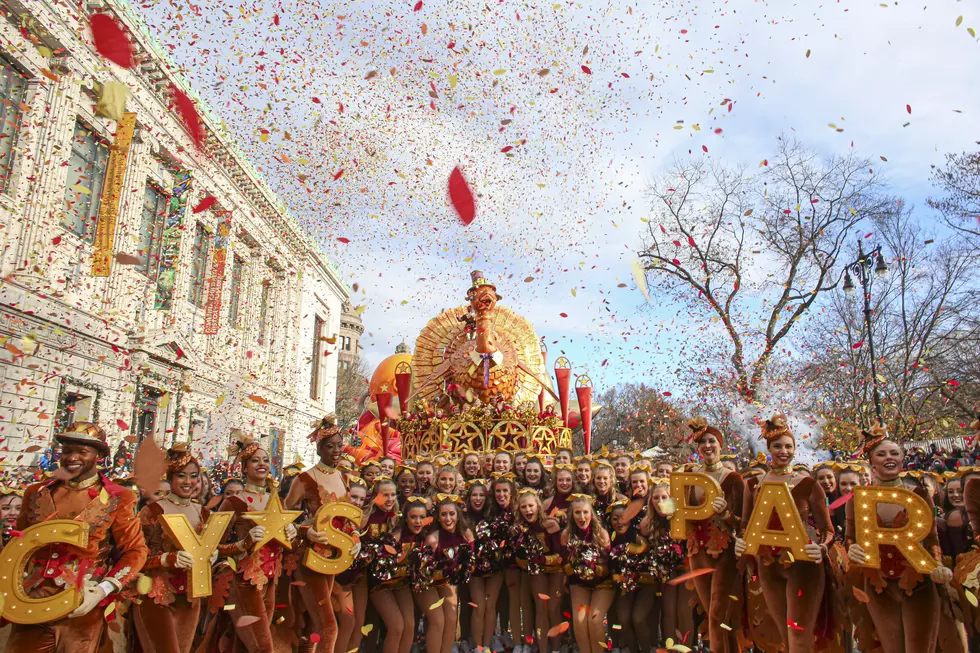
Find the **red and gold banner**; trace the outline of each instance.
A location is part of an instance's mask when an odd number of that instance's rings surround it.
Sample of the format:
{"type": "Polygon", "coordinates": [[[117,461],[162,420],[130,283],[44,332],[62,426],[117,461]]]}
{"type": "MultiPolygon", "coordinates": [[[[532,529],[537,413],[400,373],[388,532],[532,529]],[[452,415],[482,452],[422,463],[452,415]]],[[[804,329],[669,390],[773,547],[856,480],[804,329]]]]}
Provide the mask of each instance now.
{"type": "Polygon", "coordinates": [[[382,455],[388,456],[388,445],[390,428],[389,423],[389,412],[391,407],[392,393],[388,392],[379,392],[376,396],[380,423],[382,442],[382,455]]]}
{"type": "Polygon", "coordinates": [[[116,224],[130,146],[134,135],[136,120],[136,113],[125,113],[118,123],[114,140],[110,150],[102,196],[99,211],[93,250],[92,275],[96,277],[108,277],[110,273],[116,224]]]}
{"type": "Polygon", "coordinates": [[[566,357],[562,356],[557,359],[555,365],[555,374],[557,382],[561,414],[564,426],[568,427],[569,413],[568,409],[569,403],[569,393],[571,377],[571,363],[566,357]]]}
{"type": "Polygon", "coordinates": [[[410,395],[412,376],[411,366],[403,362],[396,367],[395,378],[395,383],[399,400],[400,413],[405,416],[409,411],[408,402],[410,395]]]}
{"type": "Polygon", "coordinates": [[[221,316],[223,284],[226,262],[228,241],[231,233],[232,215],[231,211],[220,211],[216,213],[219,219],[215,236],[211,273],[209,277],[203,332],[207,335],[217,334],[221,316]]]}
{"type": "Polygon", "coordinates": [[[583,431],[585,454],[587,455],[591,452],[592,400],[592,395],[593,389],[591,379],[586,375],[582,375],[577,378],[576,383],[576,393],[579,405],[579,410],[583,431]]]}

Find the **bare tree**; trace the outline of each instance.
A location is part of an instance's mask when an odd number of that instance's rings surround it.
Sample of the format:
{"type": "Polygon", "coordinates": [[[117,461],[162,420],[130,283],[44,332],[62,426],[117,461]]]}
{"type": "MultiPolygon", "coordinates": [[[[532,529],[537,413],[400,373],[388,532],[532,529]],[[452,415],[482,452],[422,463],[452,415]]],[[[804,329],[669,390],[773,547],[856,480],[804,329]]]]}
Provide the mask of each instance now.
{"type": "Polygon", "coordinates": [[[894,204],[882,191],[882,181],[869,160],[850,154],[824,161],[795,141],[780,138],[776,154],[756,176],[749,176],[744,167],[732,168],[703,159],[677,163],[671,172],[654,182],[649,189],[654,214],[640,260],[652,284],[699,312],[717,320],[724,332],[724,352],[717,359],[737,395],[746,401],[755,401],[766,380],[774,352],[822,293],[840,281],[835,269],[842,245],[860,220],[874,219],[894,204]]]}
{"type": "Polygon", "coordinates": [[[682,414],[660,391],[642,384],[624,383],[612,387],[597,398],[603,409],[596,415],[593,425],[593,446],[609,445],[627,449],[645,449],[657,446],[666,451],[677,454],[684,448],[683,438],[686,434],[685,420],[682,414]]]}
{"type": "Polygon", "coordinates": [[[832,420],[853,426],[834,437],[868,427],[876,421],[871,392],[876,382],[881,393],[884,413],[890,432],[901,439],[912,440],[962,434],[960,424],[971,420],[975,403],[980,396],[980,368],[974,355],[980,347],[980,314],[976,307],[972,248],[957,237],[937,244],[912,213],[901,207],[876,221],[875,234],[891,262],[888,277],[874,280],[871,293],[873,304],[872,334],[867,333],[860,301],[851,301],[842,294],[835,294],[811,329],[808,344],[814,359],[805,366],[802,374],[814,396],[817,409],[832,420]],[[869,338],[873,337],[876,350],[877,378],[871,376],[869,338]]]}
{"type": "Polygon", "coordinates": [[[364,409],[364,400],[368,391],[368,378],[371,373],[363,359],[358,357],[348,366],[338,365],[336,412],[339,425],[343,428],[354,426],[364,409]]]}
{"type": "Polygon", "coordinates": [[[933,169],[933,180],[944,195],[938,199],[930,199],[928,204],[940,212],[949,226],[975,239],[980,239],[980,151],[955,154],[947,154],[945,166],[933,169]]]}

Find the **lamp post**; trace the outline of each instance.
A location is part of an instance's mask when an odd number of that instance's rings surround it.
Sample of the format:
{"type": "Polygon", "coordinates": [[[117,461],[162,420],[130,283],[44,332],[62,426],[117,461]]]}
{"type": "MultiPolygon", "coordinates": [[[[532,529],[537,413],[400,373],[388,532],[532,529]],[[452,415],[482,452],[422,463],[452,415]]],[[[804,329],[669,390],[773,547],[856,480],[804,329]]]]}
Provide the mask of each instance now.
{"type": "Polygon", "coordinates": [[[864,318],[869,350],[874,405],[878,424],[884,426],[883,415],[877,378],[871,316],[870,287],[872,279],[871,272],[873,266],[875,275],[882,277],[886,276],[888,272],[888,267],[881,252],[881,245],[866,253],[859,239],[859,254],[856,260],[844,266],[844,277],[843,290],[847,293],[854,293],[855,285],[852,278],[852,273],[857,277],[861,285],[864,304],[864,318]]]}

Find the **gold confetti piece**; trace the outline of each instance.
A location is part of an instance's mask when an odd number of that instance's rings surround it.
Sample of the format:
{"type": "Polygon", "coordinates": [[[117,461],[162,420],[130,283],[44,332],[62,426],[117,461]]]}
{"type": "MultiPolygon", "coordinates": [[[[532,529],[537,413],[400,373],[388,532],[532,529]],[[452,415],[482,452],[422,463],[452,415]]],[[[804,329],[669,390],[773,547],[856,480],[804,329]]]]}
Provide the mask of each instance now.
{"type": "Polygon", "coordinates": [[[440,598],[439,600],[432,604],[429,608],[430,611],[438,608],[442,606],[444,602],[444,598],[440,598]]]}
{"type": "Polygon", "coordinates": [[[150,577],[143,575],[139,575],[136,586],[138,594],[144,595],[148,594],[152,588],[152,580],[150,577]]]}
{"type": "Polygon", "coordinates": [[[222,607],[226,611],[230,611],[235,609],[236,605],[234,604],[227,604],[222,607]]]}
{"type": "Polygon", "coordinates": [[[104,617],[108,617],[110,615],[114,612],[116,608],[116,605],[115,600],[108,605],[106,607],[104,611],[104,617]]]}
{"type": "Polygon", "coordinates": [[[969,590],[964,588],[964,592],[967,599],[973,607],[978,607],[978,600],[976,596],[969,590]]]}
{"type": "Polygon", "coordinates": [[[731,627],[726,624],[722,623],[721,622],[720,627],[726,630],[730,631],[732,630],[731,627]]]}
{"type": "Polygon", "coordinates": [[[366,624],[361,628],[361,632],[363,636],[367,636],[373,629],[373,624],[366,624]]]}

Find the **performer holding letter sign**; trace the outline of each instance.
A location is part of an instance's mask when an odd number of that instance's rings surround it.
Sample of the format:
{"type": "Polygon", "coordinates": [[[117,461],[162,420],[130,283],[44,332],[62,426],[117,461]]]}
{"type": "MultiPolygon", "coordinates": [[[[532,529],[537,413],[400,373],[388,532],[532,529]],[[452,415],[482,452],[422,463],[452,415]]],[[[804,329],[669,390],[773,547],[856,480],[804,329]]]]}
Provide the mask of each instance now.
{"type": "Polygon", "coordinates": [[[148,594],[134,606],[134,622],[144,651],[148,653],[188,653],[191,649],[200,614],[200,597],[211,595],[211,567],[218,555],[217,546],[234,516],[231,512],[210,514],[207,508],[191,501],[198,491],[200,468],[198,461],[188,452],[186,443],[178,443],[168,451],[167,480],[172,490],[158,501],[143,508],[138,517],[151,552],[143,570],[150,582],[148,594]],[[201,538],[203,547],[195,546],[201,538]],[[189,537],[191,542],[183,543],[189,537]],[[197,535],[204,532],[203,538],[197,535]]]}
{"type": "Polygon", "coordinates": [[[735,555],[753,555],[766,602],[780,631],[785,650],[789,653],[801,653],[815,651],[817,635],[835,637],[836,633],[816,631],[827,581],[823,561],[835,535],[824,491],[810,474],[794,471],[792,467],[796,443],[783,415],[776,415],[762,423],[761,437],[765,440],[774,465],[759,481],[750,479],[743,514],[751,515],[743,536],[735,542],[735,555]]]}
{"type": "MultiPolygon", "coordinates": [[[[26,490],[21,511],[15,529],[22,532],[35,525],[38,529],[24,534],[27,542],[46,539],[46,545],[36,550],[28,559],[25,576],[15,578],[23,583],[23,594],[30,600],[51,598],[54,605],[49,612],[36,604],[29,606],[31,614],[26,614],[16,592],[6,595],[3,616],[15,623],[5,651],[12,653],[64,650],[74,653],[90,653],[96,651],[105,623],[100,602],[119,591],[135,578],[146,560],[147,550],[135,511],[136,497],[131,491],[112,483],[96,469],[97,462],[110,454],[105,432],[95,424],[76,421],[67,431],[54,435],[61,445],[60,466],[62,475],[52,480],[32,485],[26,490]],[[66,618],[54,613],[63,600],[59,597],[67,591],[77,592],[75,606],[66,618]],[[72,541],[61,533],[66,521],[77,521],[88,536],[72,541]],[[110,542],[114,544],[119,556],[114,562],[109,560],[110,542]],[[50,533],[41,529],[51,527],[50,533]]],[[[19,570],[4,569],[8,574],[19,570]]]]}
{"type": "Polygon", "coordinates": [[[936,583],[949,583],[953,573],[941,564],[942,557],[934,518],[934,505],[927,490],[919,486],[914,492],[903,488],[901,477],[905,453],[901,446],[889,439],[883,428],[877,427],[865,433],[862,452],[869,460],[875,475],[873,487],[854,487],[854,498],[847,506],[846,537],[849,558],[855,565],[864,583],[863,588],[868,597],[868,608],[884,653],[931,653],[936,650],[940,620],[940,598],[936,583]]]}
{"type": "Polygon", "coordinates": [[[693,440],[704,463],[694,474],[672,473],[671,478],[671,495],[699,505],[703,515],[690,522],[686,533],[674,534],[675,527],[683,525],[682,517],[690,509],[686,505],[676,511],[672,519],[672,536],[678,539],[687,539],[687,550],[692,570],[713,569],[713,573],[696,576],[693,580],[699,599],[708,616],[710,650],[714,653],[733,653],[739,651],[737,631],[741,621],[738,605],[744,604],[741,588],[736,586],[738,575],[734,550],[735,536],[741,526],[745,484],[741,475],[722,466],[720,457],[725,443],[723,434],[700,417],[689,422],[693,440]],[[688,492],[679,492],[674,482],[688,476],[700,477],[701,483],[693,483],[688,492]]]}

